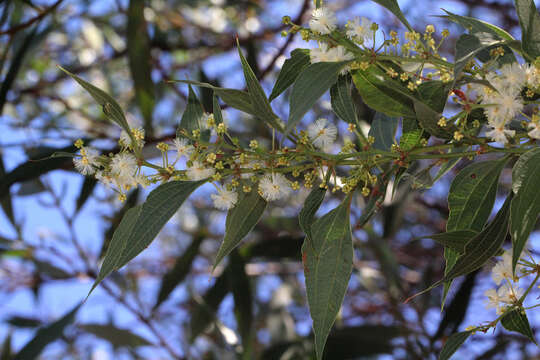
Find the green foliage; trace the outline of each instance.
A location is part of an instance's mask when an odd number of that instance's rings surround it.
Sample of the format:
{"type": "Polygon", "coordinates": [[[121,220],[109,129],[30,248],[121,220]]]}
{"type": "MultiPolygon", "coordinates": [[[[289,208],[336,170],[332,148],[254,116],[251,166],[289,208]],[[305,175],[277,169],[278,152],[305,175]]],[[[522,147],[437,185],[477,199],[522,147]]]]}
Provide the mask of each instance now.
{"type": "Polygon", "coordinates": [[[181,130],[186,130],[188,135],[191,135],[194,130],[198,130],[201,131],[201,135],[204,140],[209,140],[209,132],[204,130],[206,128],[206,124],[204,124],[204,110],[202,104],[199,100],[191,85],[189,85],[189,89],[188,100],[185,110],[182,116],[179,126],[177,130],[177,136],[182,136],[181,130]]]}
{"type": "Polygon", "coordinates": [[[500,320],[503,327],[508,330],[517,332],[525,336],[530,340],[536,344],[536,341],[528,320],[524,309],[520,307],[517,307],[506,311],[500,320]]]}
{"type": "Polygon", "coordinates": [[[302,254],[307,295],[315,336],[315,346],[317,358],[321,360],[326,340],[341,306],[352,270],[353,253],[349,219],[350,195],[336,208],[314,222],[312,226],[312,238],[306,237],[302,249],[302,254]]]}
{"type": "Polygon", "coordinates": [[[310,60],[309,49],[302,49],[298,48],[293,50],[291,53],[291,57],[287,59],[284,63],[272,90],[269,100],[270,101],[274,100],[290,86],[294,83],[299,74],[310,64],[310,60]]]}
{"type": "Polygon", "coordinates": [[[80,328],[87,332],[107,341],[112,344],[114,348],[123,348],[121,347],[135,348],[141,346],[147,346],[152,345],[149,341],[142,337],[133,333],[126,329],[119,328],[111,324],[98,324],[88,323],[90,324],[79,325],[80,328]]]}
{"type": "Polygon", "coordinates": [[[228,212],[225,227],[225,236],[214,262],[214,270],[224,257],[228,255],[255,226],[258,223],[266,208],[267,202],[260,196],[256,190],[252,190],[251,192],[241,195],[237,205],[228,212]]]}
{"type": "Polygon", "coordinates": [[[469,337],[473,333],[470,331],[466,331],[457,333],[451,335],[444,345],[441,351],[439,356],[439,360],[447,360],[451,358],[451,357],[459,348],[469,337]]]}
{"type": "Polygon", "coordinates": [[[517,263],[526,244],[530,234],[536,223],[540,209],[540,177],[538,176],[540,169],[540,149],[536,148],[522,154],[514,166],[512,172],[512,190],[515,195],[512,201],[510,211],[510,232],[512,239],[513,258],[512,263],[514,271],[517,263]]]}
{"type": "Polygon", "coordinates": [[[337,82],[330,88],[331,103],[332,109],[338,117],[350,124],[358,125],[357,112],[352,97],[352,81],[350,75],[338,76],[337,82]]]}
{"type": "Polygon", "coordinates": [[[392,145],[395,141],[395,135],[397,128],[399,119],[395,117],[390,117],[385,115],[381,113],[376,113],[370,128],[368,135],[373,137],[375,141],[372,145],[374,149],[385,150],[390,150],[392,145]]]}
{"type": "Polygon", "coordinates": [[[515,0],[515,5],[521,28],[522,34],[522,47],[524,52],[532,59],[534,59],[540,55],[540,16],[533,0],[515,0]]]}

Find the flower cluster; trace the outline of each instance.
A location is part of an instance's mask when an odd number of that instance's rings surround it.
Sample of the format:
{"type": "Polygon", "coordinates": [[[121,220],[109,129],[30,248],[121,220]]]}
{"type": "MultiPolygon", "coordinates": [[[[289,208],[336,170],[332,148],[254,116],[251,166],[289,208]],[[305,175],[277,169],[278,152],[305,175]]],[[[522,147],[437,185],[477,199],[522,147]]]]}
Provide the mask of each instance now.
{"type": "MultiPolygon", "coordinates": [[[[493,268],[491,274],[493,280],[497,286],[502,285],[497,289],[489,289],[483,294],[487,297],[486,306],[488,308],[495,308],[498,315],[502,314],[508,306],[516,305],[524,293],[524,290],[518,286],[519,278],[513,275],[512,268],[512,250],[508,251],[505,251],[502,257],[502,261],[497,262],[493,268]]],[[[516,274],[520,272],[521,267],[519,264],[516,268],[516,274]]]]}

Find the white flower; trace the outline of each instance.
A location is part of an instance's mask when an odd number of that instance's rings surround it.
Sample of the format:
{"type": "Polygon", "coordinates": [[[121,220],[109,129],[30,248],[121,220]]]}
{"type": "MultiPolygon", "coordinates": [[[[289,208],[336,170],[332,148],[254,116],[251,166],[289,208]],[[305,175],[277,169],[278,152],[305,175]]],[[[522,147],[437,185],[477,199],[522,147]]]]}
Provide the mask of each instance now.
{"type": "Polygon", "coordinates": [[[337,130],[336,126],[330,123],[324,118],[319,118],[316,122],[309,125],[307,130],[310,138],[314,146],[321,149],[328,149],[332,145],[335,140],[337,136],[337,130]]]}
{"type": "MultiPolygon", "coordinates": [[[[494,282],[498,285],[505,279],[511,280],[513,279],[512,268],[512,252],[508,250],[504,252],[502,257],[502,261],[497,262],[496,264],[492,269],[491,275],[494,282]]],[[[516,271],[518,270],[516,267],[516,271]]]]}
{"type": "Polygon", "coordinates": [[[328,44],[326,43],[319,43],[319,48],[316,48],[310,49],[310,59],[311,63],[324,62],[329,62],[330,56],[329,58],[328,48],[328,44]]]}
{"type": "Polygon", "coordinates": [[[506,282],[498,289],[497,293],[501,302],[508,304],[513,304],[517,302],[521,297],[524,293],[524,289],[514,286],[507,282],[506,282]]]}
{"type": "Polygon", "coordinates": [[[249,169],[253,171],[247,172],[242,172],[241,174],[241,178],[246,179],[247,179],[254,175],[254,172],[258,169],[264,167],[264,162],[260,160],[255,160],[253,159],[248,161],[248,162],[244,164],[240,164],[242,170],[243,169],[249,169]]]}
{"type": "Polygon", "coordinates": [[[524,70],[525,75],[526,79],[526,84],[528,88],[534,89],[538,87],[540,80],[540,73],[536,67],[530,64],[525,64],[521,66],[524,70]]]}
{"type": "Polygon", "coordinates": [[[506,64],[500,68],[500,72],[501,70],[501,75],[504,79],[504,86],[518,92],[523,88],[527,80],[527,75],[524,69],[516,61],[511,64],[506,64]]]}
{"type": "Polygon", "coordinates": [[[531,138],[535,139],[540,140],[540,124],[537,122],[530,122],[527,126],[529,130],[528,135],[531,138]]]}
{"type": "Polygon", "coordinates": [[[217,194],[211,194],[211,197],[216,208],[222,210],[228,210],[232,208],[236,205],[238,198],[237,192],[228,190],[224,188],[219,188],[217,194]]]}
{"type": "Polygon", "coordinates": [[[487,107],[485,112],[490,124],[496,124],[509,121],[519,114],[523,107],[522,100],[512,91],[508,89],[505,89],[484,98],[483,103],[493,105],[487,107]]]}
{"type": "Polygon", "coordinates": [[[287,197],[290,193],[292,189],[291,188],[289,182],[284,175],[277,173],[265,176],[260,180],[259,185],[259,193],[265,200],[269,201],[278,200],[287,197]]]}
{"type": "Polygon", "coordinates": [[[505,145],[508,141],[508,137],[512,137],[516,134],[514,130],[506,129],[503,124],[502,124],[498,126],[491,129],[491,130],[486,132],[486,136],[490,138],[494,141],[503,145],[505,145]]]}
{"type": "Polygon", "coordinates": [[[205,179],[215,174],[215,169],[206,167],[200,162],[198,161],[193,161],[192,166],[187,169],[186,172],[187,176],[190,180],[197,181],[205,179]]]}
{"type": "Polygon", "coordinates": [[[123,152],[115,155],[112,159],[110,164],[111,170],[111,174],[116,177],[125,178],[129,178],[134,177],[138,167],[137,164],[137,160],[134,155],[129,153],[123,152]]]}
{"type": "Polygon", "coordinates": [[[80,152],[82,157],[73,158],[74,165],[77,171],[84,175],[91,175],[95,173],[98,165],[97,160],[99,156],[99,152],[95,149],[90,147],[83,147],[80,152]]]}
{"type": "MultiPolygon", "coordinates": [[[[131,130],[133,137],[134,137],[138,147],[142,147],[144,145],[145,141],[144,142],[145,130],[141,127],[134,127],[129,129],[131,130]]],[[[125,147],[131,147],[132,143],[131,137],[129,135],[125,130],[121,130],[119,142],[120,144],[121,145],[125,147]]]]}
{"type": "Polygon", "coordinates": [[[309,22],[309,26],[312,31],[316,33],[323,34],[328,34],[332,32],[336,27],[337,23],[337,19],[334,13],[330,10],[324,7],[320,7],[313,10],[311,19],[309,22]]]}
{"type": "Polygon", "coordinates": [[[177,159],[181,158],[182,156],[189,157],[195,148],[191,144],[190,146],[188,139],[184,138],[175,138],[173,141],[173,146],[176,151],[177,155],[177,159]]]}
{"type": "Polygon", "coordinates": [[[353,21],[349,21],[346,25],[348,29],[346,33],[349,38],[358,42],[361,44],[368,40],[372,39],[374,35],[374,31],[372,29],[373,22],[368,19],[364,17],[358,18],[357,16],[353,21]]]}

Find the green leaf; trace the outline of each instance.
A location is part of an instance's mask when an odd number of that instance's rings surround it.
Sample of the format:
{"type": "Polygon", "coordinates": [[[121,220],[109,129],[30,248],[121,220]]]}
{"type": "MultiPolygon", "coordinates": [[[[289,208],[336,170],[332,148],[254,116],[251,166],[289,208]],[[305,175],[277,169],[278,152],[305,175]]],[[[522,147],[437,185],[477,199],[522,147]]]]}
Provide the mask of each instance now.
{"type": "Polygon", "coordinates": [[[390,11],[406,26],[408,30],[412,32],[414,30],[408,22],[400,9],[399,5],[397,1],[398,0],[372,0],[375,2],[386,8],[390,11]]]}
{"type": "Polygon", "coordinates": [[[214,118],[216,125],[217,125],[224,122],[223,117],[222,110],[221,112],[221,107],[219,104],[218,98],[214,95],[213,94],[212,101],[212,107],[214,118]]]}
{"type": "Polygon", "coordinates": [[[258,194],[257,190],[253,190],[247,194],[240,194],[241,198],[235,206],[235,207],[229,210],[227,215],[225,227],[225,236],[217,255],[213,268],[214,270],[224,257],[228,255],[255,226],[258,223],[266,208],[267,202],[258,194]]]}
{"type": "Polygon", "coordinates": [[[302,230],[306,235],[306,237],[311,237],[311,229],[315,216],[315,214],[321,205],[325,197],[326,193],[326,189],[315,186],[311,191],[304,203],[304,205],[299,214],[298,217],[299,224],[302,230]]]}
{"type": "Polygon", "coordinates": [[[454,79],[454,83],[457,81],[461,73],[467,64],[477,56],[478,54],[487,49],[494,46],[504,45],[505,41],[484,37],[480,38],[476,36],[468,34],[462,34],[458,39],[456,43],[455,52],[454,79]]]}
{"type": "Polygon", "coordinates": [[[165,274],[162,279],[161,284],[156,303],[153,308],[157,308],[163,301],[165,301],[176,287],[183,282],[183,281],[189,273],[193,262],[199,251],[200,244],[204,238],[203,236],[195,236],[190,245],[185,251],[182,256],[178,257],[172,269],[165,274]]]}
{"type": "Polygon", "coordinates": [[[538,175],[540,170],[540,148],[535,148],[520,156],[513,168],[512,173],[512,189],[515,195],[512,201],[510,212],[510,233],[512,237],[512,242],[513,258],[512,265],[514,270],[528,239],[531,232],[534,228],[540,211],[540,179],[538,175]]]}
{"type": "Polygon", "coordinates": [[[498,160],[493,160],[473,163],[462,170],[454,179],[450,187],[448,198],[448,206],[450,211],[447,226],[447,231],[458,230],[466,230],[481,231],[490,215],[492,210],[496,195],[498,180],[501,172],[509,158],[505,157],[498,160]]]}
{"type": "Polygon", "coordinates": [[[313,223],[312,228],[312,238],[306,237],[302,249],[307,297],[315,335],[315,348],[318,360],[322,358],[325,343],[343,301],[347,288],[352,269],[353,251],[349,217],[349,210],[351,195],[349,195],[342,204],[313,223]]]}
{"type": "Polygon", "coordinates": [[[517,332],[525,336],[536,344],[536,341],[534,337],[534,333],[532,331],[524,309],[520,307],[517,307],[506,311],[500,320],[503,327],[508,330],[517,332]]]}
{"type": "Polygon", "coordinates": [[[397,326],[373,325],[362,325],[358,326],[352,326],[336,329],[329,334],[324,354],[324,359],[356,359],[369,358],[379,354],[391,354],[394,349],[392,341],[405,333],[404,329],[397,326]]]}
{"type": "Polygon", "coordinates": [[[290,104],[290,108],[288,122],[285,129],[285,134],[289,133],[312,107],[316,102],[337,80],[338,74],[349,61],[342,62],[321,62],[312,64],[306,67],[299,75],[294,84],[291,95],[290,104]]]}
{"type": "Polygon", "coordinates": [[[360,70],[353,71],[353,80],[356,87],[364,102],[371,108],[377,111],[392,117],[415,117],[416,115],[414,111],[412,102],[410,98],[403,93],[408,91],[404,89],[396,82],[392,81],[389,77],[385,75],[383,71],[377,67],[373,66],[364,71],[360,70]]]}
{"type": "MultiPolygon", "coordinates": [[[[15,218],[11,196],[8,187],[8,191],[3,194],[0,194],[0,204],[7,218],[11,224],[15,225],[15,218]]],[[[7,175],[4,164],[3,158],[0,153],[0,179],[4,179],[7,175]]],[[[4,181],[0,181],[1,184],[4,181]]],[[[2,188],[0,184],[0,189],[2,188]]]]}
{"type": "Polygon", "coordinates": [[[176,82],[184,83],[206,88],[212,89],[217,96],[218,96],[228,105],[243,112],[256,116],[256,112],[251,102],[250,97],[248,93],[244,91],[234,89],[222,88],[214,86],[210,84],[196,81],[186,80],[173,80],[176,82]]]}
{"type": "Polygon", "coordinates": [[[522,48],[531,58],[533,60],[540,55],[540,15],[539,15],[533,0],[515,0],[515,5],[521,28],[522,32],[522,48]]]}
{"type": "Polygon", "coordinates": [[[394,143],[395,139],[395,134],[397,129],[399,118],[395,117],[390,117],[378,112],[376,113],[370,128],[368,135],[373,137],[375,141],[372,146],[376,149],[383,150],[389,150],[394,143]]]}
{"type": "Polygon", "coordinates": [[[106,254],[98,276],[95,281],[90,292],[108,275],[113,271],[122,267],[146,248],[154,239],[162,228],[174,214],[191,193],[198,187],[206,182],[206,179],[201,181],[172,181],[161,185],[152,191],[148,196],[146,202],[128,210],[114,234],[106,254]]]}
{"type": "Polygon", "coordinates": [[[32,360],[37,358],[47,345],[53,342],[61,337],[66,326],[73,322],[76,314],[81,305],[79,304],[61,318],[54,322],[39,329],[32,340],[29,341],[19,352],[13,359],[16,360],[32,360]]]}
{"type": "Polygon", "coordinates": [[[414,101],[414,107],[418,121],[420,127],[432,135],[436,136],[443,139],[452,139],[454,132],[457,128],[452,124],[450,124],[443,128],[438,125],[438,122],[441,117],[441,113],[435,111],[421,101],[414,101]]]}
{"type": "Polygon", "coordinates": [[[177,138],[182,136],[181,129],[185,130],[190,136],[194,130],[200,130],[202,135],[203,139],[208,140],[209,136],[209,132],[205,130],[206,126],[207,125],[203,123],[204,119],[204,112],[203,107],[191,85],[189,85],[189,90],[188,101],[184,112],[181,119],[179,126],[177,130],[177,138]],[[202,133],[206,132],[206,134],[202,133]]]}
{"type": "Polygon", "coordinates": [[[466,244],[464,254],[458,258],[455,264],[445,276],[444,281],[451,280],[459,276],[467,274],[481,267],[490,259],[497,254],[503,243],[507,235],[510,212],[510,202],[512,198],[512,194],[510,194],[501,208],[491,223],[486,226],[479,234],[474,237],[466,244]]]}
{"type": "Polygon", "coordinates": [[[352,82],[351,78],[348,74],[344,76],[339,76],[337,82],[330,88],[331,105],[334,112],[343,120],[352,124],[358,125],[357,112],[352,97],[352,82]]]}
{"type": "Polygon", "coordinates": [[[0,360],[11,360],[12,358],[12,351],[11,346],[12,338],[11,333],[8,333],[5,338],[2,345],[0,352],[0,360]]]}
{"type": "Polygon", "coordinates": [[[155,102],[155,97],[154,84],[151,77],[151,52],[150,41],[144,16],[145,0],[130,0],[127,15],[127,52],[131,76],[133,80],[136,99],[144,119],[144,128],[150,137],[152,133],[152,119],[155,102]]]}
{"type": "Polygon", "coordinates": [[[268,101],[271,101],[276,98],[282,93],[291,85],[293,84],[296,79],[303,69],[307,67],[310,63],[310,54],[308,49],[303,49],[297,48],[291,52],[291,57],[285,61],[279,74],[268,101]]]}
{"type": "Polygon", "coordinates": [[[407,151],[411,150],[417,146],[422,138],[424,133],[423,129],[418,126],[416,118],[407,117],[403,117],[402,122],[402,135],[399,142],[400,149],[403,151],[407,151]]]}
{"type": "Polygon", "coordinates": [[[141,346],[152,346],[153,344],[144,338],[131,332],[130,330],[118,328],[111,324],[85,324],[78,326],[83,330],[109,342],[114,348],[119,348],[123,347],[134,348],[141,346]]]}
{"type": "Polygon", "coordinates": [[[466,244],[474,237],[479,233],[477,231],[469,230],[456,230],[442,233],[425,236],[420,237],[419,239],[429,238],[437,242],[447,248],[449,248],[459,254],[464,254],[466,244]]]}
{"type": "Polygon", "coordinates": [[[70,76],[82,86],[94,99],[98,104],[102,106],[103,113],[107,116],[107,118],[114,122],[118,125],[129,134],[131,134],[129,126],[126,119],[123,111],[119,104],[108,94],[102,90],[87,82],[81,78],[65,69],[59,66],[57,67],[63,71],[70,76]]]}
{"type": "Polygon", "coordinates": [[[270,103],[260,83],[243,54],[237,38],[238,53],[240,57],[249,97],[254,110],[256,111],[256,116],[265,122],[271,127],[277,130],[283,130],[278,116],[273,111],[270,105],[270,103]]]}
{"type": "Polygon", "coordinates": [[[7,323],[13,326],[21,328],[35,328],[40,326],[44,323],[40,320],[35,318],[20,316],[13,316],[9,318],[4,320],[7,323]]]}
{"type": "Polygon", "coordinates": [[[451,357],[459,348],[469,337],[473,333],[470,331],[465,331],[463,332],[456,333],[450,336],[444,345],[439,356],[439,360],[447,360],[451,358],[451,357]]]}

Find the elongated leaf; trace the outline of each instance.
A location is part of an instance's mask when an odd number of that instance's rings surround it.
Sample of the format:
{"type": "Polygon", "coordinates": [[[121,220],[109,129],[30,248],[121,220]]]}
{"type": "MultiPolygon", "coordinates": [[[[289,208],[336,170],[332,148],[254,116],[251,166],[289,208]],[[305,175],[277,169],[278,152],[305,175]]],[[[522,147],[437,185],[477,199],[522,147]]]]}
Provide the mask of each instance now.
{"type": "Polygon", "coordinates": [[[402,122],[402,135],[399,141],[400,148],[404,151],[408,151],[414,148],[419,145],[420,141],[423,137],[424,131],[423,129],[419,127],[416,118],[407,117],[403,117],[402,122]]]}
{"type": "Polygon", "coordinates": [[[229,254],[254,227],[259,221],[266,208],[267,202],[260,196],[256,190],[252,190],[249,194],[241,194],[242,198],[238,202],[235,207],[228,211],[225,228],[225,236],[217,255],[214,264],[214,269],[220,263],[223,258],[229,254]]]}
{"type": "Polygon", "coordinates": [[[153,308],[157,308],[163,301],[165,301],[175,288],[182,283],[190,271],[193,261],[198,254],[200,245],[205,238],[202,236],[195,236],[190,245],[180,257],[176,261],[172,269],[165,274],[162,279],[161,284],[156,303],[153,308]]]}
{"type": "Polygon", "coordinates": [[[427,238],[431,239],[452,250],[460,254],[464,253],[466,244],[475,236],[479,233],[472,230],[456,230],[442,233],[425,236],[420,238],[427,238]]]}
{"type": "MultiPolygon", "coordinates": [[[[11,195],[8,187],[8,191],[3,194],[0,194],[0,204],[7,218],[11,224],[15,224],[15,216],[13,210],[11,195]]],[[[0,153],[0,179],[4,179],[7,175],[5,170],[3,158],[0,153]]],[[[0,185],[2,182],[0,180],[0,185]]]]}
{"type": "Polygon", "coordinates": [[[256,113],[256,116],[265,122],[271,127],[277,130],[282,130],[282,126],[277,115],[273,111],[270,105],[270,103],[260,83],[243,54],[241,50],[237,39],[238,52],[241,60],[244,76],[248,90],[250,101],[256,113]]]}
{"type": "Polygon", "coordinates": [[[473,333],[470,331],[465,331],[463,332],[456,333],[450,336],[444,345],[439,356],[439,360],[447,360],[451,358],[451,357],[461,346],[469,337],[473,333]]]}
{"type": "Polygon", "coordinates": [[[524,309],[518,307],[507,311],[502,317],[500,321],[504,328],[510,331],[514,331],[519,333],[525,336],[530,340],[536,343],[536,341],[528,320],[524,309]]]}
{"type": "Polygon", "coordinates": [[[161,185],[151,192],[148,196],[146,202],[129,210],[115,232],[108,250],[106,254],[99,274],[94,283],[90,292],[108,275],[114,270],[119,269],[145,249],[154,239],[162,228],[174,214],[191,193],[207,180],[193,182],[191,181],[172,181],[161,185]]]}
{"type": "Polygon", "coordinates": [[[109,342],[114,348],[126,347],[131,348],[135,348],[141,346],[151,346],[152,343],[140,336],[129,331],[131,330],[119,328],[111,324],[85,324],[78,326],[83,330],[109,342]]]}
{"type": "Polygon", "coordinates": [[[11,338],[11,333],[8,333],[5,338],[3,342],[2,346],[0,350],[0,360],[8,360],[12,359],[11,338]]]}
{"type": "Polygon", "coordinates": [[[533,0],[515,0],[515,5],[521,28],[522,32],[522,48],[533,60],[540,55],[540,15],[539,15],[533,0]]]}
{"type": "Polygon", "coordinates": [[[499,160],[495,160],[473,163],[462,170],[454,179],[450,187],[448,198],[448,204],[450,212],[447,224],[447,231],[458,230],[466,230],[481,231],[491,212],[495,200],[498,180],[500,174],[508,159],[506,157],[499,160]]]}
{"type": "Polygon", "coordinates": [[[220,105],[219,104],[218,98],[214,95],[213,94],[212,101],[212,109],[216,125],[224,122],[223,120],[223,116],[220,105]]]}
{"type": "Polygon", "coordinates": [[[443,139],[452,139],[454,132],[457,128],[452,124],[450,124],[446,127],[442,127],[438,126],[438,122],[441,117],[441,113],[435,111],[425,104],[420,101],[414,101],[414,107],[418,121],[420,125],[424,130],[433,135],[443,139]]]}
{"type": "Polygon", "coordinates": [[[406,19],[402,12],[400,8],[397,0],[372,0],[375,2],[386,8],[390,11],[406,26],[409,31],[414,31],[413,29],[406,19]]]}
{"type": "Polygon", "coordinates": [[[42,321],[36,318],[20,316],[13,316],[3,321],[7,323],[16,327],[23,328],[35,328],[43,325],[42,321]]]}
{"type": "Polygon", "coordinates": [[[61,337],[66,326],[73,322],[75,316],[81,305],[79,304],[61,318],[54,322],[46,326],[39,329],[32,340],[29,341],[19,352],[14,358],[14,360],[32,360],[37,358],[47,345],[53,342],[61,337]]]}
{"type": "Polygon", "coordinates": [[[405,89],[399,89],[401,86],[384,74],[382,70],[376,67],[372,66],[367,71],[357,70],[353,72],[353,80],[356,87],[364,102],[371,108],[377,111],[392,117],[416,117],[411,99],[404,95],[405,89]]]}
{"type": "Polygon", "coordinates": [[[336,81],[339,73],[348,62],[321,62],[309,65],[299,75],[294,84],[291,95],[289,116],[287,125],[285,129],[285,134],[288,134],[311,108],[315,103],[336,81]]]}
{"type": "MultiPolygon", "coordinates": [[[[205,124],[203,122],[203,116],[204,112],[203,107],[191,85],[189,85],[189,90],[188,101],[184,112],[181,119],[179,126],[177,130],[177,136],[181,136],[181,130],[184,129],[190,136],[194,130],[200,130],[201,134],[205,128],[205,124]]],[[[210,134],[206,134],[206,138],[208,138],[210,134]]]]}
{"type": "Polygon", "coordinates": [[[244,91],[234,89],[222,88],[211,85],[211,84],[188,80],[173,80],[176,82],[184,83],[206,88],[212,89],[216,95],[217,95],[228,105],[243,112],[256,116],[255,110],[251,102],[250,97],[248,93],[244,91]]]}
{"type": "Polygon", "coordinates": [[[539,174],[540,168],[540,148],[535,148],[520,156],[513,168],[512,175],[512,189],[515,195],[511,205],[510,226],[510,233],[512,237],[513,263],[513,269],[514,269],[528,240],[529,236],[535,225],[540,211],[540,178],[539,174]]]}
{"type": "Polygon", "coordinates": [[[445,276],[445,281],[451,280],[459,276],[467,274],[481,267],[490,259],[497,254],[503,243],[507,235],[510,212],[510,202],[513,195],[510,194],[492,222],[477,235],[466,244],[464,254],[458,258],[455,264],[452,268],[445,276]]]}
{"type": "Polygon", "coordinates": [[[381,113],[376,113],[370,128],[368,135],[373,137],[375,141],[372,145],[374,149],[385,150],[389,150],[394,143],[395,139],[395,135],[397,128],[399,118],[395,117],[390,117],[385,115],[381,113]]]}
{"type": "Polygon", "coordinates": [[[350,194],[342,204],[313,223],[312,228],[312,238],[306,237],[302,249],[307,297],[315,335],[315,348],[318,360],[322,358],[325,343],[343,301],[352,270],[353,252],[349,216],[350,194]]]}
{"type": "Polygon", "coordinates": [[[456,43],[454,73],[454,83],[459,77],[466,65],[478,55],[478,54],[487,49],[494,46],[500,46],[504,45],[505,41],[497,40],[498,39],[484,37],[480,38],[474,35],[468,34],[462,34],[458,39],[456,43]]]}
{"type": "Polygon", "coordinates": [[[132,80],[133,78],[136,100],[144,119],[144,127],[148,135],[152,135],[152,117],[155,104],[155,96],[154,85],[151,76],[151,52],[150,41],[144,16],[145,0],[130,0],[127,15],[127,52],[132,80]]]}
{"type": "Polygon", "coordinates": [[[279,74],[268,101],[271,101],[276,98],[282,93],[290,86],[292,85],[302,70],[310,64],[310,54],[308,49],[303,49],[297,48],[291,52],[291,57],[285,61],[279,74]]]}
{"type": "Polygon", "coordinates": [[[398,338],[406,333],[404,329],[397,326],[371,325],[365,325],[353,326],[336,329],[329,334],[325,351],[324,359],[357,359],[368,358],[374,355],[381,354],[391,354],[393,350],[392,340],[398,338]]]}
{"type": "Polygon", "coordinates": [[[300,212],[298,216],[299,224],[302,230],[306,235],[306,237],[311,237],[311,228],[314,220],[315,214],[321,205],[323,201],[326,194],[326,189],[315,186],[311,191],[304,203],[304,205],[300,212]]]}
{"type": "Polygon", "coordinates": [[[82,86],[94,99],[98,104],[102,106],[103,113],[112,121],[118,125],[130,135],[131,132],[123,111],[119,104],[108,94],[104,91],[87,82],[81,78],[65,69],[59,66],[57,67],[63,71],[70,76],[82,86]]]}
{"type": "Polygon", "coordinates": [[[351,77],[348,75],[338,77],[338,81],[331,87],[330,92],[332,110],[343,120],[352,124],[358,125],[357,112],[352,97],[352,82],[351,77]]]}

